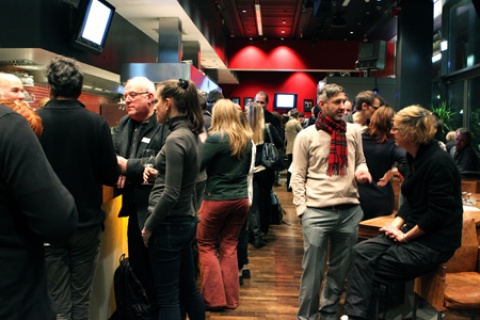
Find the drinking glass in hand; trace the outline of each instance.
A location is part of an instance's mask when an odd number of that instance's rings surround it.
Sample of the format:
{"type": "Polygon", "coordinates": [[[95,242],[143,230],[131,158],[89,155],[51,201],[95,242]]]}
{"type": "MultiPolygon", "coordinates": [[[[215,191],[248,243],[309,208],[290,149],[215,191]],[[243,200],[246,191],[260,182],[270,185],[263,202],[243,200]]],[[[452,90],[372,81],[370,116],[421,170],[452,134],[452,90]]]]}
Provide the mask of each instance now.
{"type": "Polygon", "coordinates": [[[152,184],[150,181],[155,179],[157,174],[157,170],[154,168],[156,155],[155,150],[149,149],[145,149],[142,155],[142,163],[145,169],[144,170],[144,180],[143,184],[145,185],[152,184]]]}

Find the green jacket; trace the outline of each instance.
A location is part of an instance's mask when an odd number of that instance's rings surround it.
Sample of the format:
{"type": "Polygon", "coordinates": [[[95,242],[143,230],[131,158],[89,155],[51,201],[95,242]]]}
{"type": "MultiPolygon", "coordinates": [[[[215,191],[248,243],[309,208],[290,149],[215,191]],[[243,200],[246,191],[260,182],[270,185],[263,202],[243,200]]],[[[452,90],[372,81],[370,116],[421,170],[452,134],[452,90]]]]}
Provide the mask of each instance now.
{"type": "Polygon", "coordinates": [[[248,144],[244,155],[239,159],[231,156],[231,150],[229,144],[229,139],[227,135],[223,136],[218,132],[208,136],[204,146],[201,168],[206,168],[208,178],[206,188],[204,195],[204,200],[228,200],[239,199],[248,197],[247,184],[247,176],[250,167],[252,152],[252,145],[251,140],[248,144]]]}

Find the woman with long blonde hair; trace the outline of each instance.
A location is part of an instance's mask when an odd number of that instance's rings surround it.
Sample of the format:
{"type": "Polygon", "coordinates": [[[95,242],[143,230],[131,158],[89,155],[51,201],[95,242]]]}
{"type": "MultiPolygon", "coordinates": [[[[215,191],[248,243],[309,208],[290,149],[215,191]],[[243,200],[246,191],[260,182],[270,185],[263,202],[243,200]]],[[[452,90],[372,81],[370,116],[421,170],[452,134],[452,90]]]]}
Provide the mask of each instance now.
{"type": "Polygon", "coordinates": [[[212,123],[208,137],[204,145],[201,168],[206,168],[208,178],[203,202],[200,211],[200,222],[197,228],[197,241],[201,271],[201,292],[208,310],[236,309],[238,305],[240,293],[237,263],[237,247],[239,232],[248,213],[249,205],[247,186],[247,177],[250,168],[252,154],[251,131],[241,123],[239,110],[231,100],[221,99],[213,106],[212,123]],[[219,251],[217,258],[217,246],[219,251]]]}
{"type": "Polygon", "coordinates": [[[275,178],[275,173],[273,169],[263,166],[261,160],[263,146],[265,142],[271,142],[280,150],[283,146],[283,142],[279,136],[274,126],[269,124],[265,125],[264,110],[260,104],[252,103],[247,109],[247,119],[253,132],[253,140],[256,146],[255,168],[253,182],[253,199],[250,211],[248,227],[249,231],[249,236],[253,238],[254,247],[258,249],[266,245],[265,236],[268,233],[271,219],[271,202],[270,193],[273,187],[275,178]],[[270,141],[269,135],[267,131],[267,125],[271,136],[273,141],[270,141]]]}

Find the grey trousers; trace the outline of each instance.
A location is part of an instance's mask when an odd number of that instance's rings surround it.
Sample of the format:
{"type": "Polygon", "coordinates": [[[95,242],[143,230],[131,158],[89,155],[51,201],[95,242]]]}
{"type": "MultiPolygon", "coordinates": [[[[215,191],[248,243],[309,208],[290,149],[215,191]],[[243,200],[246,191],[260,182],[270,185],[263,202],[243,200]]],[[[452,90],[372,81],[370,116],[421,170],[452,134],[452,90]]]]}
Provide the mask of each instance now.
{"type": "Polygon", "coordinates": [[[90,297],[96,268],[98,260],[101,230],[101,225],[99,225],[78,229],[68,243],[62,244],[45,244],[45,259],[47,271],[47,283],[49,292],[58,311],[57,320],[89,320],[89,313],[90,297]]]}
{"type": "Polygon", "coordinates": [[[341,295],[345,287],[345,281],[351,256],[352,247],[357,242],[358,232],[358,225],[363,217],[362,208],[358,205],[345,210],[326,210],[311,208],[307,208],[302,218],[304,241],[303,273],[300,287],[298,320],[315,320],[320,311],[321,320],[336,320],[337,311],[341,295]],[[330,242],[330,251],[328,259],[328,269],[326,275],[326,280],[323,288],[320,307],[320,289],[324,277],[327,248],[330,242]]]}

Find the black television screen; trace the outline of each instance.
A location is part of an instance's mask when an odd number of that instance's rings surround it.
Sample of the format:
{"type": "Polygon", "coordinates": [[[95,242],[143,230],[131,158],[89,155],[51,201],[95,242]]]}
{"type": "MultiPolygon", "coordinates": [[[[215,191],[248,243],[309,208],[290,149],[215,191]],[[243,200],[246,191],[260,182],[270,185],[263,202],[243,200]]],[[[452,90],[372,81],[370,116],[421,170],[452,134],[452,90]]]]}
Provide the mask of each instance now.
{"type": "Polygon", "coordinates": [[[366,43],[361,43],[359,49],[359,57],[358,55],[359,60],[362,59],[371,59],[375,57],[375,43],[371,42],[364,42],[366,43]]]}
{"type": "Polygon", "coordinates": [[[85,0],[79,7],[79,19],[75,35],[73,41],[73,46],[91,52],[98,54],[102,52],[104,47],[107,36],[115,10],[115,8],[105,0],[85,0]]]}
{"type": "Polygon", "coordinates": [[[274,96],[274,108],[277,109],[289,109],[296,108],[297,106],[297,94],[283,93],[275,93],[274,96]]]}

